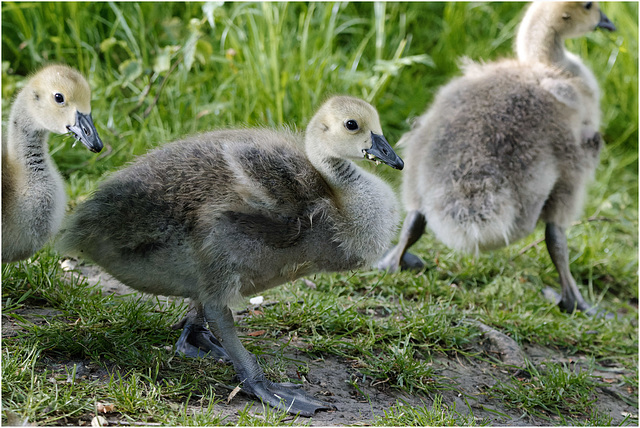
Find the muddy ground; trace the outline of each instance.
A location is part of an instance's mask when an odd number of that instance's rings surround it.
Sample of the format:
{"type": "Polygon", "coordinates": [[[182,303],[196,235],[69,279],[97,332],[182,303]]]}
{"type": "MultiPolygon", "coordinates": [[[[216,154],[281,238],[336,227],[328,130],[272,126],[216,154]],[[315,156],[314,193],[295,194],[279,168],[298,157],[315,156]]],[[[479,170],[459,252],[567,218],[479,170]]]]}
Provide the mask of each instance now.
{"type": "MultiPolygon", "coordinates": [[[[401,403],[408,406],[432,406],[436,395],[442,395],[442,405],[463,414],[472,412],[478,424],[488,422],[493,425],[525,426],[562,424],[558,416],[532,417],[519,410],[510,408],[498,400],[488,398],[487,393],[496,382],[513,382],[513,376],[524,381],[523,375],[487,361],[444,355],[435,356],[432,363],[436,373],[450,385],[450,389],[439,389],[432,395],[409,395],[363,375],[350,360],[326,354],[323,361],[312,360],[302,352],[296,352],[295,342],[286,347],[285,357],[308,363],[310,368],[304,388],[308,392],[333,404],[338,409],[333,411],[320,411],[312,419],[300,418],[294,423],[315,426],[355,425],[368,425],[392,406],[401,403]]],[[[602,386],[597,386],[594,406],[600,414],[611,416],[613,424],[638,425],[637,388],[630,388],[623,380],[623,376],[633,375],[622,367],[600,363],[603,370],[595,370],[592,375],[600,377],[602,386]]],[[[475,346],[486,355],[499,356],[504,360],[519,361],[524,355],[537,367],[542,367],[545,362],[564,362],[578,370],[587,368],[588,361],[586,356],[563,354],[562,350],[548,348],[526,343],[519,351],[509,353],[509,339],[491,340],[496,331],[487,333],[484,340],[479,340],[475,346]]],[[[108,378],[108,370],[93,362],[80,360],[58,361],[51,360],[49,368],[55,372],[69,372],[76,364],[76,376],[93,379],[108,378]]],[[[252,412],[262,413],[262,406],[240,392],[228,403],[216,404],[216,412],[226,417],[225,424],[234,424],[240,411],[254,401],[252,412]]],[[[99,281],[105,292],[130,295],[133,291],[93,266],[77,266],[92,284],[99,281]]],[[[22,309],[22,315],[33,322],[43,322],[43,316],[55,315],[55,309],[33,307],[22,309]]],[[[2,317],[2,337],[13,336],[20,328],[13,319],[2,317]]],[[[110,425],[130,424],[108,412],[105,416],[110,425]]],[[[89,425],[93,415],[88,414],[76,422],[89,425]]],[[[227,397],[230,390],[220,387],[215,390],[222,397],[227,397]]],[[[298,378],[293,363],[287,373],[292,378],[298,378]]],[[[237,321],[242,325],[242,314],[236,314],[237,321]]],[[[292,421],[293,416],[284,422],[292,421]]],[[[590,424],[586,418],[583,423],[590,424]]]]}

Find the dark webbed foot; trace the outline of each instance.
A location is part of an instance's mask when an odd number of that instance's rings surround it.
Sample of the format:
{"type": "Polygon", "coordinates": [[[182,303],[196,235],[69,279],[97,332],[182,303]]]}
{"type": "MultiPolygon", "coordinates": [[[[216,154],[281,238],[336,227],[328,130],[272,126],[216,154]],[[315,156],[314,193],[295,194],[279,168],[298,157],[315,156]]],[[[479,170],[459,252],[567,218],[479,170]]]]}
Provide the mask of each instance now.
{"type": "Polygon", "coordinates": [[[423,214],[416,210],[408,213],[403,224],[399,239],[398,244],[388,251],[376,265],[377,269],[391,272],[395,272],[400,268],[404,270],[410,269],[415,270],[419,270],[423,268],[424,264],[420,258],[407,252],[408,248],[414,244],[421,236],[424,233],[426,225],[426,219],[423,214]]]}
{"type": "Polygon", "coordinates": [[[183,329],[182,333],[176,344],[175,354],[179,356],[184,356],[192,358],[202,358],[206,357],[213,358],[226,363],[231,362],[231,358],[220,342],[206,326],[206,322],[204,313],[204,309],[201,303],[197,301],[191,301],[187,313],[183,319],[172,326],[172,329],[183,329]]]}
{"type": "Polygon", "coordinates": [[[221,344],[217,339],[207,328],[202,325],[198,325],[186,322],[182,333],[176,344],[175,354],[179,356],[184,356],[194,358],[202,358],[206,357],[216,359],[222,362],[229,363],[231,360],[228,354],[221,344]]]}
{"type": "MultiPolygon", "coordinates": [[[[415,271],[421,271],[425,266],[424,262],[420,257],[408,252],[406,252],[401,256],[399,264],[400,270],[404,271],[408,270],[415,271]]],[[[381,260],[377,263],[376,268],[380,270],[392,272],[392,273],[397,271],[396,261],[398,256],[394,253],[398,251],[398,247],[394,247],[386,253],[381,260]]]]}
{"type": "Polygon", "coordinates": [[[398,245],[396,245],[385,253],[381,259],[375,264],[374,268],[383,271],[387,271],[393,273],[397,271],[400,267],[400,262],[397,261],[403,257],[398,253],[402,251],[401,250],[398,245]]]}
{"type": "Polygon", "coordinates": [[[418,256],[408,252],[406,252],[402,257],[400,264],[401,270],[405,271],[406,270],[418,271],[424,269],[425,265],[424,261],[418,256]]]}
{"type": "Polygon", "coordinates": [[[545,287],[542,292],[546,299],[556,304],[565,312],[572,313],[576,310],[583,312],[588,316],[593,317],[611,319],[615,317],[615,314],[605,310],[596,308],[598,307],[588,305],[583,299],[573,300],[569,298],[563,300],[562,296],[550,287],[545,287]]]}
{"type": "Polygon", "coordinates": [[[333,405],[317,400],[303,391],[300,385],[289,383],[277,384],[266,379],[263,371],[257,362],[256,357],[245,349],[237,336],[234,325],[234,320],[231,312],[227,307],[222,308],[214,305],[205,305],[206,318],[213,332],[224,346],[232,361],[238,377],[243,384],[243,391],[258,398],[263,402],[273,407],[285,410],[292,414],[298,414],[308,417],[313,416],[317,410],[328,410],[335,409],[333,405]]]}
{"type": "Polygon", "coordinates": [[[318,410],[334,410],[337,408],[331,404],[319,400],[306,393],[299,384],[287,383],[274,383],[261,376],[256,379],[245,379],[243,383],[243,391],[260,399],[265,403],[275,408],[285,410],[291,414],[298,414],[302,416],[309,417],[313,416],[318,410]]]}
{"type": "MultiPolygon", "coordinates": [[[[590,316],[594,316],[610,318],[614,317],[614,315],[605,311],[597,309],[587,304],[582,296],[570,271],[569,266],[568,245],[564,228],[556,224],[550,222],[546,224],[545,235],[545,240],[548,251],[552,261],[558,271],[560,282],[562,288],[560,298],[552,297],[562,309],[570,313],[576,310],[580,310],[590,316]]],[[[545,290],[545,295],[554,294],[555,292],[551,290],[545,290]]]]}

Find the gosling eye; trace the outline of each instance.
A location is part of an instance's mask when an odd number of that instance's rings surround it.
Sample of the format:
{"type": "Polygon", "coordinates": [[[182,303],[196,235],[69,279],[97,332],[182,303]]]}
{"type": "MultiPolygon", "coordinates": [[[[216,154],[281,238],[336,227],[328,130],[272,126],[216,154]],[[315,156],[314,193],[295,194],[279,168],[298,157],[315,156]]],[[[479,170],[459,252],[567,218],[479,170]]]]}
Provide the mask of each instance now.
{"type": "Polygon", "coordinates": [[[60,105],[64,105],[65,101],[63,94],[59,93],[55,93],[54,95],[54,99],[56,103],[60,105]]]}
{"type": "Polygon", "coordinates": [[[344,122],[344,124],[345,128],[350,131],[357,131],[359,128],[358,122],[357,121],[352,119],[349,119],[344,122]]]}
{"type": "Polygon", "coordinates": [[[584,8],[587,10],[590,10],[593,4],[593,2],[587,2],[584,4],[584,8]]]}

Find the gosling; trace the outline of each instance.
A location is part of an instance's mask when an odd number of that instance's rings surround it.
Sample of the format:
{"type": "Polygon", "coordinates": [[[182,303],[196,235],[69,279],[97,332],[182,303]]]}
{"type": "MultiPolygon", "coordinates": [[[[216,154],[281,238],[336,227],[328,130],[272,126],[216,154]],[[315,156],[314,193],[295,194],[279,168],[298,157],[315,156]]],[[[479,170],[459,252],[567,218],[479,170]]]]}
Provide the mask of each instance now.
{"type": "Polygon", "coordinates": [[[403,163],[383,136],[377,111],[367,103],[355,98],[341,96],[329,99],[310,120],[304,137],[293,132],[262,129],[220,130],[192,137],[151,152],[101,184],[95,194],[72,213],[63,227],[58,247],[61,251],[91,259],[125,284],[144,292],[189,297],[193,304],[177,347],[188,355],[210,355],[233,364],[244,391],[275,407],[306,416],[331,406],[308,395],[296,385],[274,383],[266,379],[254,356],[245,349],[238,338],[229,304],[243,296],[251,295],[311,273],[349,270],[368,266],[380,257],[397,229],[399,209],[392,189],[382,180],[358,167],[352,161],[366,159],[402,170],[403,163]],[[205,327],[207,322],[213,335],[205,327]]]}
{"type": "Polygon", "coordinates": [[[61,65],[52,65],[44,68],[32,77],[16,97],[11,110],[7,136],[2,138],[2,262],[12,262],[27,259],[37,251],[59,230],[65,210],[66,198],[62,178],[56,168],[47,148],[48,133],[71,134],[93,152],[101,152],[103,145],[92,121],[90,101],[91,97],[90,87],[82,75],[72,68],[61,65]]]}
{"type": "Polygon", "coordinates": [[[425,264],[406,250],[424,233],[427,223],[438,239],[454,250],[471,253],[503,247],[530,234],[539,219],[547,223],[545,236],[548,252],[558,272],[562,290],[558,305],[565,310],[595,312],[584,300],[569,269],[568,247],[565,230],[580,211],[588,182],[597,167],[602,140],[597,130],[599,123],[599,93],[592,74],[575,55],[568,55],[564,48],[564,38],[580,36],[598,27],[614,30],[613,25],[594,3],[565,3],[539,2],[529,8],[519,29],[517,46],[518,60],[505,60],[484,64],[466,63],[463,74],[439,90],[431,107],[402,139],[407,166],[403,179],[403,200],[407,213],[398,242],[376,266],[393,272],[400,268],[420,268],[425,264]]]}
{"type": "MultiPolygon", "coordinates": [[[[578,56],[566,50],[563,39],[583,36],[598,27],[615,32],[615,26],[594,2],[565,3],[561,2],[535,2],[530,5],[522,21],[516,40],[516,52],[520,66],[540,64],[561,69],[566,72],[559,80],[546,76],[540,82],[541,86],[546,89],[560,102],[575,110],[580,110],[583,118],[582,140],[592,139],[599,129],[601,112],[599,107],[600,91],[595,75],[578,56]],[[568,75],[579,78],[572,89],[563,78],[568,75]]],[[[509,63],[505,61],[505,66],[510,67],[509,63]]]]}

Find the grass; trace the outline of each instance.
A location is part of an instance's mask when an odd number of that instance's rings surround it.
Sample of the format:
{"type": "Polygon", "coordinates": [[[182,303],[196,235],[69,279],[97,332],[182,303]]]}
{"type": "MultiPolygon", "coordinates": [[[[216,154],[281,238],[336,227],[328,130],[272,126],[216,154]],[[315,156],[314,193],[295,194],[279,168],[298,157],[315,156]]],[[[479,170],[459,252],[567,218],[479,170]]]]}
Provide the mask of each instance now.
{"type": "Polygon", "coordinates": [[[595,401],[594,396],[595,384],[589,371],[575,371],[566,365],[548,363],[541,370],[529,365],[526,377],[516,378],[512,384],[499,384],[492,388],[490,395],[505,402],[507,406],[522,409],[527,412],[535,411],[572,416],[588,414],[595,401]]]}
{"type": "Polygon", "coordinates": [[[472,412],[465,413],[460,409],[456,409],[455,405],[450,408],[442,402],[442,396],[436,395],[433,405],[429,407],[425,406],[409,406],[405,403],[399,402],[385,411],[383,417],[376,418],[373,424],[375,426],[484,426],[488,425],[488,421],[474,417],[472,412]]]}
{"type": "MultiPolygon", "coordinates": [[[[528,366],[525,375],[500,377],[484,395],[527,417],[530,423],[585,425],[608,425],[633,422],[599,412],[592,403],[602,382],[595,371],[610,367],[623,371],[620,382],[637,402],[638,192],[638,7],[636,3],[605,3],[603,9],[620,30],[614,33],[595,32],[566,44],[593,68],[602,88],[604,151],[582,215],[569,231],[571,269],[586,298],[619,315],[615,320],[564,314],[540,297],[546,285],[558,289],[557,276],[542,241],[544,228],[510,247],[474,258],[456,255],[427,234],[413,248],[428,264],[424,272],[389,275],[367,271],[313,276],[314,289],[299,281],[264,293],[266,301],[277,302],[242,320],[243,342],[265,362],[268,377],[287,381],[292,366],[303,376],[311,370],[306,363],[289,359],[291,349],[314,358],[339,358],[354,368],[346,388],[366,398],[370,386],[425,398],[425,406],[399,402],[363,423],[378,425],[486,425],[495,422],[475,407],[462,408],[447,401],[460,387],[458,379],[443,375],[442,359],[459,360],[471,365],[494,361],[478,348],[482,333],[464,319],[474,318],[509,335],[521,345],[540,346],[568,357],[587,357],[587,368],[550,362],[528,366]]],[[[223,3],[3,3],[2,8],[2,118],[6,122],[11,99],[30,73],[46,62],[64,62],[79,68],[90,80],[94,122],[107,147],[98,157],[70,144],[69,137],[51,136],[50,150],[66,181],[70,210],[86,197],[102,177],[156,146],[194,132],[236,126],[290,126],[303,129],[317,105],[330,94],[343,93],[363,97],[378,107],[387,140],[396,142],[430,103],[439,86],[458,73],[457,62],[460,56],[489,60],[510,55],[514,32],[524,7],[519,3],[223,3]]],[[[111,296],[83,280],[69,280],[58,264],[61,256],[46,247],[30,260],[2,266],[3,325],[21,324],[16,333],[2,332],[2,392],[3,422],[10,412],[39,425],[88,424],[97,413],[97,403],[113,403],[116,411],[104,417],[134,423],[173,425],[297,425],[310,423],[255,404],[230,417],[220,414],[218,402],[226,400],[226,386],[234,386],[233,369],[212,362],[175,359],[169,348],[180,333],[168,328],[185,313],[181,301],[111,296]]],[[[398,172],[376,170],[397,187],[401,181],[398,172]]],[[[498,422],[507,423],[508,419],[497,413],[498,422]]]]}

